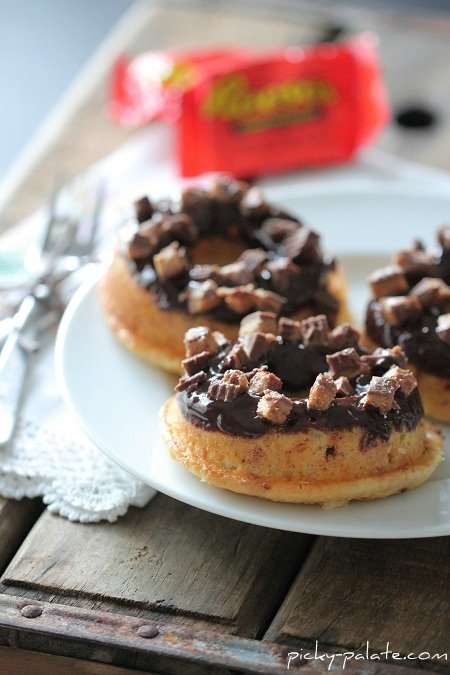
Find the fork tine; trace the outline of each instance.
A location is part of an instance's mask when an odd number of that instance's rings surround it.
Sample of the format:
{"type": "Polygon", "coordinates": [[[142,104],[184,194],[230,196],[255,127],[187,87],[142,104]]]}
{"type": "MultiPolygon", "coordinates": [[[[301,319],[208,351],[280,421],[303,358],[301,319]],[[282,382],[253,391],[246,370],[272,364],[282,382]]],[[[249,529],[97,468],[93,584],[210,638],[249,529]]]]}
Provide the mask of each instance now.
{"type": "Polygon", "coordinates": [[[103,178],[98,181],[96,188],[94,205],[90,222],[91,227],[89,236],[86,242],[86,253],[91,254],[94,247],[99,227],[101,214],[104,204],[106,189],[106,179],[103,178]]]}
{"type": "Polygon", "coordinates": [[[53,247],[48,251],[49,263],[53,262],[58,257],[65,255],[70,249],[75,240],[78,229],[79,222],[69,219],[65,221],[60,221],[60,223],[64,222],[64,230],[55,241],[53,247]]]}
{"type": "Polygon", "coordinates": [[[45,226],[42,235],[41,241],[42,251],[46,251],[49,247],[52,238],[51,236],[53,227],[58,218],[56,217],[58,200],[66,178],[66,170],[60,169],[55,175],[49,201],[49,211],[45,226]]]}
{"type": "Polygon", "coordinates": [[[41,272],[43,267],[45,267],[47,259],[64,233],[65,220],[58,217],[58,212],[59,204],[66,176],[66,172],[61,169],[55,174],[52,189],[48,199],[48,212],[38,239],[30,244],[26,250],[24,260],[24,268],[32,275],[41,272]]]}

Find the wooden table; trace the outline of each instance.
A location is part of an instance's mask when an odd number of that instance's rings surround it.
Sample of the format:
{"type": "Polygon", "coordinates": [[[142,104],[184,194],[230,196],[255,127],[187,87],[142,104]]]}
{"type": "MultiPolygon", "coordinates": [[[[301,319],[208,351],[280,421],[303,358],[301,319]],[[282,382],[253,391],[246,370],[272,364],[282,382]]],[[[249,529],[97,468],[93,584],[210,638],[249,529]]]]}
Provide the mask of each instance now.
{"type": "MultiPolygon", "coordinates": [[[[444,539],[383,541],[341,539],[286,533],[236,522],[205,513],[160,494],[143,510],[133,509],[115,524],[80,525],[49,514],[38,501],[0,502],[0,673],[89,673],[111,675],[142,671],[164,673],[285,673],[290,652],[304,653],[318,643],[318,654],[365,650],[368,640],[371,653],[386,650],[386,642],[403,660],[347,661],[347,673],[404,673],[418,669],[442,672],[446,661],[406,661],[409,652],[448,653],[448,541],[444,539]]],[[[163,3],[140,3],[134,6],[88,67],[3,187],[2,226],[11,224],[41,203],[57,166],[62,165],[76,173],[120,144],[131,132],[115,127],[104,118],[105,75],[114,55],[125,47],[131,53],[147,48],[226,42],[265,44],[313,40],[324,17],[376,30],[380,35],[384,65],[394,104],[429,99],[442,113],[440,124],[431,132],[404,133],[390,126],[378,144],[403,156],[450,169],[450,76],[450,21],[357,9],[338,8],[300,2],[252,3],[243,9],[236,3],[163,3]]],[[[296,658],[290,667],[301,665],[303,673],[327,672],[330,660],[296,658]]]]}

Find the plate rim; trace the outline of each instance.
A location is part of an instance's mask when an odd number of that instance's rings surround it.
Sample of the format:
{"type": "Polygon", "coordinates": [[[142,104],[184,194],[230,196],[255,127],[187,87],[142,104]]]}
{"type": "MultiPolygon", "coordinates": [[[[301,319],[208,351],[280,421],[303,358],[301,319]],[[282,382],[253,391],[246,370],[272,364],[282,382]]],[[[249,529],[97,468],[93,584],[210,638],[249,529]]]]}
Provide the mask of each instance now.
{"type": "Polygon", "coordinates": [[[326,192],[333,195],[341,193],[343,194],[354,193],[359,196],[364,193],[371,194],[378,194],[382,192],[391,195],[406,196],[410,195],[414,197],[421,196],[450,198],[450,179],[448,184],[442,180],[442,182],[433,182],[429,180],[409,179],[398,178],[389,180],[384,178],[364,177],[359,178],[355,177],[350,178],[340,177],[341,178],[318,180],[309,178],[300,184],[290,180],[286,183],[277,183],[277,178],[271,178],[263,182],[262,188],[273,193],[279,192],[281,199],[290,197],[290,193],[301,194],[305,193],[310,194],[326,192]]]}

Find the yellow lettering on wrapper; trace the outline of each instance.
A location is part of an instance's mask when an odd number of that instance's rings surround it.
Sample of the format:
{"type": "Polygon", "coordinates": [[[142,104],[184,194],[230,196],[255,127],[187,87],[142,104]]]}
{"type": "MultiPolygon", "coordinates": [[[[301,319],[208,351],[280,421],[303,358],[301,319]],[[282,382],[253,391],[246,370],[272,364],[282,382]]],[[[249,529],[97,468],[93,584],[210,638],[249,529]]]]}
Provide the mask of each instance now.
{"type": "Polygon", "coordinates": [[[307,79],[299,80],[292,80],[279,83],[273,83],[254,91],[250,89],[247,77],[243,73],[226,76],[217,81],[207,96],[203,104],[202,111],[205,116],[212,117],[219,117],[227,121],[238,120],[251,116],[259,116],[266,117],[288,107],[295,108],[311,108],[330,103],[336,98],[336,92],[333,86],[324,80],[307,79]]]}

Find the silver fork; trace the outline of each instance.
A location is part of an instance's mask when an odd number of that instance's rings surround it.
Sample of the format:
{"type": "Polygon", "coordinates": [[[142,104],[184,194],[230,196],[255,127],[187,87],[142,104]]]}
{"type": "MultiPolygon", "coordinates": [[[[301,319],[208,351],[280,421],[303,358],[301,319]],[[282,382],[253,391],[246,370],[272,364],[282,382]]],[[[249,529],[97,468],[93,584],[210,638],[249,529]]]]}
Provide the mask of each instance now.
{"type": "Polygon", "coordinates": [[[49,212],[45,226],[38,241],[30,247],[25,256],[25,266],[32,276],[44,276],[50,272],[56,259],[63,270],[70,271],[84,262],[84,258],[92,253],[97,235],[101,209],[103,202],[105,184],[101,180],[97,185],[94,192],[92,206],[89,202],[90,198],[81,178],[75,179],[68,190],[64,190],[62,183],[64,174],[59,174],[55,181],[55,185],[49,200],[49,212]],[[64,207],[64,216],[59,216],[60,202],[65,199],[68,203],[64,207]],[[62,251],[56,250],[60,242],[63,247],[62,251]],[[73,227],[72,238],[69,230],[73,227]]]}
{"type": "Polygon", "coordinates": [[[56,237],[48,226],[41,256],[46,265],[21,302],[11,321],[9,333],[0,352],[0,447],[10,441],[15,428],[27,373],[30,354],[36,347],[33,343],[31,347],[23,338],[24,333],[45,311],[44,320],[52,312],[58,315],[57,306],[60,305],[57,286],[69,275],[91,259],[96,240],[104,194],[104,184],[97,186],[92,212],[88,214],[81,212],[78,220],[67,218],[56,237]]]}

